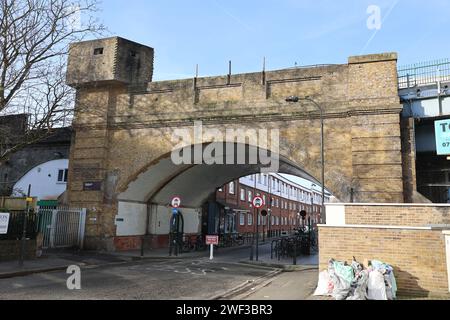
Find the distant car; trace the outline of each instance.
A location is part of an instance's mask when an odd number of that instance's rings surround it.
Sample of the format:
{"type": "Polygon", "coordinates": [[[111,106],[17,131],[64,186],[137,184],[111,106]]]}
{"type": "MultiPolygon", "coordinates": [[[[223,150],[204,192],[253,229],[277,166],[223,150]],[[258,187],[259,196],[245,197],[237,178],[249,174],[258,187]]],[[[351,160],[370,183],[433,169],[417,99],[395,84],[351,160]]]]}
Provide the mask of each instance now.
{"type": "Polygon", "coordinates": [[[281,233],[281,237],[288,237],[289,235],[290,234],[286,231],[282,231],[281,233]]]}

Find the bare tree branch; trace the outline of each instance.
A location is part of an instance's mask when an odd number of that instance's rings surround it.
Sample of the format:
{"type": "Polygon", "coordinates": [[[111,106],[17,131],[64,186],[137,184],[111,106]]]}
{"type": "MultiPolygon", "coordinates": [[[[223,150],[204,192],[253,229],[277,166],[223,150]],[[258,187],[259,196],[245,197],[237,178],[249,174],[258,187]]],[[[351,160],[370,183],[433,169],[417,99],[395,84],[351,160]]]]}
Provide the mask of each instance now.
{"type": "Polygon", "coordinates": [[[65,85],[65,75],[67,55],[70,43],[84,40],[88,37],[101,35],[106,29],[94,18],[99,6],[99,0],[0,0],[0,116],[23,113],[28,114],[28,127],[22,138],[8,136],[11,130],[0,128],[0,164],[9,158],[11,154],[30,144],[51,135],[53,128],[63,125],[72,116],[74,94],[73,90],[65,85]]]}

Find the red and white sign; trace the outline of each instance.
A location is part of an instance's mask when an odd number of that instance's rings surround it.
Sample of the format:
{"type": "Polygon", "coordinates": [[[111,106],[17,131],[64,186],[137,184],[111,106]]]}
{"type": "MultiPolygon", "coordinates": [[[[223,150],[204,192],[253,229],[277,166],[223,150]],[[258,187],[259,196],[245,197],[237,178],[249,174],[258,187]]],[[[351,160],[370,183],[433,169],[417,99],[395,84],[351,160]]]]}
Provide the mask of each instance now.
{"type": "Polygon", "coordinates": [[[252,202],[254,207],[258,209],[262,208],[264,205],[264,201],[262,197],[258,196],[254,198],[252,202]]]}
{"type": "Polygon", "coordinates": [[[219,236],[209,235],[207,235],[206,238],[206,244],[209,245],[218,245],[219,243],[219,236]]]}
{"type": "Polygon", "coordinates": [[[179,208],[181,205],[181,198],[179,197],[174,197],[171,202],[171,206],[174,208],[179,208]]]}

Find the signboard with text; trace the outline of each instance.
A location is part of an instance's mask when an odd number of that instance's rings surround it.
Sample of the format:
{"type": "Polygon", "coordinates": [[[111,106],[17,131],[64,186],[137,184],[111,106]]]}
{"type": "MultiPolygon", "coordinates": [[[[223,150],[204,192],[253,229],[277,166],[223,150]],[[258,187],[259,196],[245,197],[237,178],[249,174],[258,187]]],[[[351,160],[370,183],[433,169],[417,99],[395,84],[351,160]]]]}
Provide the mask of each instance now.
{"type": "Polygon", "coordinates": [[[102,182],[100,181],[94,181],[90,182],[84,182],[83,185],[83,191],[101,191],[102,187],[102,182]]]}
{"type": "Polygon", "coordinates": [[[436,142],[437,154],[440,155],[450,155],[450,119],[448,120],[444,120],[436,121],[435,124],[435,130],[436,142]]]}
{"type": "Polygon", "coordinates": [[[0,234],[4,234],[3,235],[8,233],[8,229],[10,214],[8,213],[0,213],[0,234]]]}
{"type": "Polygon", "coordinates": [[[209,245],[218,245],[219,243],[219,236],[211,235],[207,235],[206,238],[206,244],[209,245]]]}

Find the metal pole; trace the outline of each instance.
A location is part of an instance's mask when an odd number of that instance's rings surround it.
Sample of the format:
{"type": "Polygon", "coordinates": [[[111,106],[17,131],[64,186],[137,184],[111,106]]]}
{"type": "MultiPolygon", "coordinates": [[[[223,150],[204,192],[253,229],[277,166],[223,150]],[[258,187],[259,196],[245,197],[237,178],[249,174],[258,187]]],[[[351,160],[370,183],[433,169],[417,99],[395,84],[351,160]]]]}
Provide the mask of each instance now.
{"type": "Polygon", "coordinates": [[[307,97],[303,99],[309,101],[312,103],[320,110],[321,130],[321,160],[322,164],[321,173],[322,193],[321,214],[321,220],[323,217],[323,223],[327,224],[326,223],[325,206],[325,150],[324,146],[325,142],[324,133],[324,117],[323,108],[316,102],[312,99],[308,97],[307,97]]]}
{"type": "Polygon", "coordinates": [[[293,265],[297,265],[297,238],[295,238],[294,241],[294,250],[293,265]]]}
{"type": "Polygon", "coordinates": [[[264,217],[262,218],[263,222],[262,220],[263,228],[263,244],[265,241],[265,229],[266,217],[264,217]]]}
{"type": "Polygon", "coordinates": [[[308,101],[312,103],[320,111],[321,131],[321,147],[322,177],[321,176],[322,183],[322,196],[321,215],[321,219],[323,215],[323,223],[327,224],[326,223],[325,206],[325,153],[324,143],[325,145],[324,130],[324,115],[323,108],[315,101],[309,97],[301,98],[297,96],[291,96],[286,99],[287,102],[297,103],[301,100],[308,101]]]}
{"type": "Polygon", "coordinates": [[[27,222],[29,214],[29,201],[28,201],[31,195],[31,185],[29,185],[28,190],[26,202],[26,210],[24,213],[24,219],[23,226],[22,239],[20,252],[19,265],[21,267],[23,267],[24,263],[24,259],[26,247],[26,240],[27,226],[27,222]]]}
{"type": "Polygon", "coordinates": [[[256,241],[256,261],[259,261],[259,209],[257,209],[256,224],[257,224],[256,241]]]}

